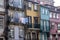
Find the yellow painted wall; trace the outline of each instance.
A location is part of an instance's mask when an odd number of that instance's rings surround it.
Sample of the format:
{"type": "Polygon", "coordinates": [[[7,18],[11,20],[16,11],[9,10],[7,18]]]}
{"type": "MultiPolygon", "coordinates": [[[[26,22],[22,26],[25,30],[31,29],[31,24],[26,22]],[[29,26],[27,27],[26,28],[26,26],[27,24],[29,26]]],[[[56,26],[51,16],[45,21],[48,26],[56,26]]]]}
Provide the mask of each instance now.
{"type": "Polygon", "coordinates": [[[31,10],[27,9],[26,11],[26,15],[29,16],[33,17],[32,18],[32,23],[34,23],[34,17],[39,17],[39,15],[38,11],[34,11],[34,8],[32,3],[32,7],[31,10]]]}

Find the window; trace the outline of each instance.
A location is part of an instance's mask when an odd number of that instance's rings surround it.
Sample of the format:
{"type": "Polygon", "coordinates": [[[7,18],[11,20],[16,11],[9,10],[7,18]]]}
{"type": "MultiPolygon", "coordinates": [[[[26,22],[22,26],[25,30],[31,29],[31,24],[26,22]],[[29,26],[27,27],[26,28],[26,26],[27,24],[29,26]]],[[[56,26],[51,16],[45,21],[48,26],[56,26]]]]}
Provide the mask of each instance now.
{"type": "Polygon", "coordinates": [[[23,8],[23,0],[19,0],[19,5],[18,6],[19,8],[23,8]]]}
{"type": "Polygon", "coordinates": [[[18,11],[15,11],[13,15],[13,19],[15,23],[16,21],[18,24],[19,20],[18,15],[18,11]]]}
{"type": "Polygon", "coordinates": [[[52,18],[52,11],[50,14],[50,18],[52,18]]]}
{"type": "Polygon", "coordinates": [[[27,23],[32,23],[32,17],[30,16],[26,16],[28,17],[28,21],[30,22],[27,23]]]}
{"type": "Polygon", "coordinates": [[[38,5],[36,4],[34,4],[34,10],[38,10],[38,5]]]}
{"type": "Polygon", "coordinates": [[[27,33],[27,40],[31,40],[31,34],[30,33],[31,32],[27,33]]]}
{"type": "Polygon", "coordinates": [[[49,21],[45,21],[47,22],[47,26],[49,26],[49,21]]]}
{"type": "Polygon", "coordinates": [[[60,30],[60,24],[58,24],[58,30],[60,30]]]}
{"type": "Polygon", "coordinates": [[[4,24],[4,16],[0,16],[0,29],[3,29],[4,27],[3,28],[4,24]]]}
{"type": "Polygon", "coordinates": [[[32,3],[30,2],[28,2],[28,8],[31,9],[32,5],[32,3]]]}
{"type": "Polygon", "coordinates": [[[51,23],[51,29],[55,29],[54,28],[55,23],[51,23]]]}
{"type": "Polygon", "coordinates": [[[60,15],[57,14],[57,20],[59,17],[58,16],[60,15]]]}
{"type": "Polygon", "coordinates": [[[14,0],[13,2],[13,6],[16,7],[18,7],[19,1],[18,0],[14,0]]]}
{"type": "Polygon", "coordinates": [[[46,21],[44,21],[44,31],[46,31],[46,21]]]}
{"type": "Polygon", "coordinates": [[[23,0],[9,0],[9,5],[12,6],[20,8],[24,7],[23,6],[23,0]]]}
{"type": "Polygon", "coordinates": [[[24,30],[22,29],[20,29],[19,33],[20,37],[22,37],[23,39],[24,35],[24,30]]]}
{"type": "Polygon", "coordinates": [[[34,23],[37,24],[38,24],[38,17],[34,17],[34,23]]]}
{"type": "Polygon", "coordinates": [[[3,6],[4,6],[4,0],[0,0],[0,5],[3,6]]]}
{"type": "Polygon", "coordinates": [[[37,2],[37,0],[34,0],[34,2],[37,2]]]}
{"type": "Polygon", "coordinates": [[[47,26],[47,31],[49,31],[49,21],[46,21],[46,26],[47,24],[46,28],[47,26]]]}
{"type": "Polygon", "coordinates": [[[14,38],[14,30],[15,29],[11,28],[9,34],[9,38],[14,38]]]}
{"type": "Polygon", "coordinates": [[[46,8],[45,12],[46,10],[46,14],[48,14],[48,10],[46,8]]]}
{"type": "Polygon", "coordinates": [[[44,14],[44,10],[45,12],[44,8],[40,9],[42,10],[42,14],[44,14]]]}
{"type": "Polygon", "coordinates": [[[53,18],[56,18],[56,14],[54,12],[53,14],[53,18]]]}
{"type": "Polygon", "coordinates": [[[44,40],[47,40],[47,35],[48,34],[44,33],[44,40]]]}
{"type": "Polygon", "coordinates": [[[43,26],[43,21],[41,19],[41,26],[43,26]]]}

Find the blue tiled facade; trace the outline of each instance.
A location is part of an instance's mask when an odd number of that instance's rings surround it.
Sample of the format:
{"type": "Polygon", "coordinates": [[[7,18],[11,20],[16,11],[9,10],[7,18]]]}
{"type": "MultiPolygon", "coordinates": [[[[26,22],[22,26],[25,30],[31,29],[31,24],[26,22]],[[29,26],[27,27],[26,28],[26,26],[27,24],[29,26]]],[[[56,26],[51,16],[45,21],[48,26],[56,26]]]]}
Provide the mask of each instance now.
{"type": "Polygon", "coordinates": [[[46,8],[45,6],[40,5],[40,23],[41,25],[40,25],[40,30],[41,32],[40,32],[41,35],[39,36],[42,37],[41,39],[43,40],[48,40],[47,34],[48,35],[50,29],[50,27],[49,27],[49,8],[46,8]],[[44,37],[44,38],[43,37],[44,37]],[[46,38],[45,37],[46,37],[46,38]]]}
{"type": "MultiPolygon", "coordinates": [[[[43,6],[40,6],[40,19],[41,21],[40,22],[41,25],[40,25],[40,28],[41,28],[41,26],[45,26],[46,27],[46,31],[45,32],[49,30],[48,28],[49,28],[49,9],[43,6]],[[44,22],[45,22],[45,25],[44,22]],[[48,26],[48,27],[47,26],[48,26]]],[[[41,30],[44,31],[44,30],[41,30]]],[[[43,29],[43,28],[42,29],[43,29]]],[[[45,28],[44,28],[45,29],[45,28]]]]}

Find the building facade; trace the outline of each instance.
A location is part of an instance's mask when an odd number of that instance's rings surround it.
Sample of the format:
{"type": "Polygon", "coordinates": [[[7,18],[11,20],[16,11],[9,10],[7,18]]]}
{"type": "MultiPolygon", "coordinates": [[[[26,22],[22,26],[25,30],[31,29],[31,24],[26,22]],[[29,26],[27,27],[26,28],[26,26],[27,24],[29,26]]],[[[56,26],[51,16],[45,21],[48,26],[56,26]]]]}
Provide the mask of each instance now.
{"type": "Polygon", "coordinates": [[[60,18],[59,14],[60,16],[60,12],[58,11],[57,11],[56,7],[54,11],[51,10],[50,15],[50,40],[60,40],[60,35],[59,37],[60,33],[59,30],[60,32],[59,28],[60,18]]]}
{"type": "Polygon", "coordinates": [[[54,0],[40,0],[40,4],[45,5],[46,4],[50,5],[54,5],[54,0]]]}
{"type": "Polygon", "coordinates": [[[30,0],[26,1],[27,6],[26,4],[26,16],[28,17],[28,21],[27,28],[28,31],[26,31],[26,40],[39,40],[39,30],[40,32],[39,25],[40,25],[39,22],[39,12],[38,5],[38,1],[37,0],[31,1],[33,0],[30,0]]]}
{"type": "Polygon", "coordinates": [[[10,31],[8,33],[8,40],[21,40],[19,39],[24,40],[24,32],[25,28],[24,30],[25,26],[24,27],[25,23],[25,17],[24,19],[25,15],[24,4],[24,0],[8,0],[8,5],[9,3],[8,8],[8,14],[9,20],[10,22],[8,27],[10,31]]]}
{"type": "Polygon", "coordinates": [[[50,11],[49,13],[49,8],[48,8],[44,6],[40,5],[40,40],[48,40],[49,36],[49,32],[50,28],[49,23],[49,15],[50,11]]]}
{"type": "Polygon", "coordinates": [[[4,29],[6,25],[5,26],[6,18],[5,6],[4,7],[5,3],[4,1],[6,0],[0,0],[0,38],[1,40],[5,40],[4,35],[4,29]]]}

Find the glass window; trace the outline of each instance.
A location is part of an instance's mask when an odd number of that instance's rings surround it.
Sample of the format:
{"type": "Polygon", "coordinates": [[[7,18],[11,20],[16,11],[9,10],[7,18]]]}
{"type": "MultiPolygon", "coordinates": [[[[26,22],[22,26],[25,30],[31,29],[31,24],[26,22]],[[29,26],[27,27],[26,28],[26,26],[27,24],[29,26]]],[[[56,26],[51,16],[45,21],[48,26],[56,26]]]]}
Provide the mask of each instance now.
{"type": "Polygon", "coordinates": [[[0,5],[3,6],[4,6],[4,0],[0,0],[0,5]]]}
{"type": "Polygon", "coordinates": [[[52,18],[52,11],[50,14],[50,18],[52,18]]]}
{"type": "Polygon", "coordinates": [[[27,23],[32,23],[32,17],[30,16],[26,16],[28,17],[28,21],[30,22],[27,23]]]}
{"type": "Polygon", "coordinates": [[[44,34],[42,34],[42,40],[46,40],[44,38],[44,34]]]}
{"type": "Polygon", "coordinates": [[[60,29],[60,24],[58,24],[58,29],[60,29]]]}
{"type": "Polygon", "coordinates": [[[48,14],[48,10],[46,8],[45,12],[46,10],[46,14],[48,14]]]}
{"type": "Polygon", "coordinates": [[[23,8],[23,0],[19,0],[19,2],[17,3],[19,3],[18,7],[21,8],[23,8]]]}
{"type": "Polygon", "coordinates": [[[28,7],[32,8],[30,7],[32,7],[32,3],[30,2],[28,2],[28,7]]]}
{"type": "Polygon", "coordinates": [[[19,33],[20,37],[22,37],[23,39],[24,35],[24,30],[22,29],[20,29],[19,33]]]}
{"type": "Polygon", "coordinates": [[[44,33],[44,40],[47,40],[47,35],[48,34],[44,33]]]}
{"type": "Polygon", "coordinates": [[[56,14],[54,12],[53,14],[53,18],[56,18],[56,14]]]}
{"type": "Polygon", "coordinates": [[[49,21],[47,21],[47,26],[49,26],[49,21]]]}
{"type": "Polygon", "coordinates": [[[0,29],[2,29],[4,25],[4,20],[3,16],[0,16],[0,29]]]}
{"type": "Polygon", "coordinates": [[[43,26],[43,21],[41,19],[41,26],[43,26]]]}
{"type": "Polygon", "coordinates": [[[36,4],[34,4],[34,10],[38,10],[38,5],[36,4]]]}
{"type": "Polygon", "coordinates": [[[44,14],[45,9],[44,8],[40,9],[42,10],[42,14],[44,14]]]}
{"type": "Polygon", "coordinates": [[[9,0],[9,5],[12,6],[13,6],[13,0],[9,0]]]}
{"type": "Polygon", "coordinates": [[[48,29],[45,30],[49,31],[49,21],[46,21],[46,26],[47,24],[46,28],[48,29]]]}
{"type": "Polygon", "coordinates": [[[51,29],[55,29],[54,28],[55,23],[51,23],[51,29]]]}
{"type": "Polygon", "coordinates": [[[37,0],[34,0],[34,2],[37,2],[37,0]]]}
{"type": "Polygon", "coordinates": [[[57,13],[57,18],[58,20],[59,16],[57,13]]]}
{"type": "Polygon", "coordinates": [[[11,28],[9,34],[9,38],[14,38],[14,30],[15,29],[11,28]]]}
{"type": "Polygon", "coordinates": [[[46,21],[44,21],[44,31],[46,31],[46,21]]]}

